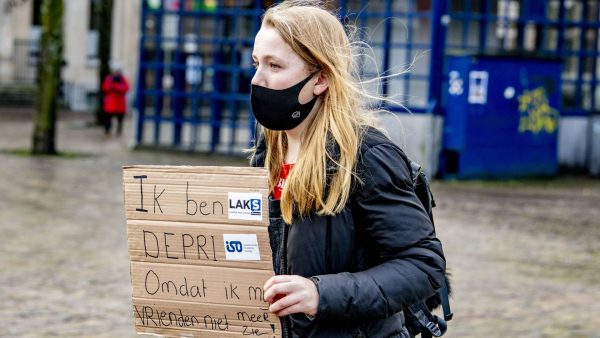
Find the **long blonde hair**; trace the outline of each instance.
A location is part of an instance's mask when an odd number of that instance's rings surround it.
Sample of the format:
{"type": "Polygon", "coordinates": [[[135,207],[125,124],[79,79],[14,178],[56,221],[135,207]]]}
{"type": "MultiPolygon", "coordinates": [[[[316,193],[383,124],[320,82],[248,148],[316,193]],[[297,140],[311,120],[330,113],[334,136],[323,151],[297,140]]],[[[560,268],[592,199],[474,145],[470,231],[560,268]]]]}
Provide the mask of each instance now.
{"type": "MultiPolygon", "coordinates": [[[[313,1],[285,1],[267,10],[263,18],[262,24],[276,29],[283,39],[307,64],[310,69],[320,70],[328,82],[328,89],[322,94],[318,108],[305,130],[300,152],[293,169],[287,178],[281,197],[281,213],[285,222],[291,223],[294,216],[305,216],[315,211],[320,215],[332,215],[341,211],[349,198],[364,125],[371,125],[373,121],[364,114],[365,110],[361,103],[361,96],[364,92],[355,79],[355,68],[351,43],[340,21],[335,16],[313,1]],[[332,173],[327,171],[327,163],[334,163],[338,169],[332,173]],[[334,147],[340,156],[331,153],[334,147]],[[331,146],[332,141],[337,147],[331,146]]],[[[265,165],[269,171],[269,187],[271,191],[277,184],[287,145],[286,132],[264,129],[265,140],[267,147],[265,165]]]]}

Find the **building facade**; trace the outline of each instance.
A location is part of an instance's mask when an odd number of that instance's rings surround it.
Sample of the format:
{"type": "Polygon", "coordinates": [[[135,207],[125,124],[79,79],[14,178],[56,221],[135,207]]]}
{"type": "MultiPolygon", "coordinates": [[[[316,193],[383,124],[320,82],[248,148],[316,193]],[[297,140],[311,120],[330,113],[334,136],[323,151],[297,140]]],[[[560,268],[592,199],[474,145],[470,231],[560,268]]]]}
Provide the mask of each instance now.
{"type": "MultiPolygon", "coordinates": [[[[436,172],[444,158],[447,130],[448,101],[457,95],[467,95],[469,88],[481,94],[464,108],[482,111],[506,102],[483,99],[497,79],[488,77],[490,72],[477,70],[477,78],[470,79],[470,73],[458,78],[448,65],[452,56],[495,56],[509,60],[538,58],[558,60],[561,64],[559,83],[553,83],[543,72],[532,80],[523,74],[515,85],[502,88],[511,107],[507,114],[516,114],[515,132],[533,134],[531,130],[519,131],[519,118],[534,121],[540,111],[559,111],[551,122],[559,127],[552,129],[558,165],[574,168],[587,168],[598,151],[591,140],[596,129],[599,91],[597,84],[599,9],[598,0],[488,0],[478,1],[456,0],[434,1],[430,0],[386,1],[340,0],[327,2],[344,21],[359,27],[357,38],[368,43],[372,48],[362,50],[359,59],[362,79],[368,79],[381,75],[401,73],[385,81],[380,81],[370,89],[398,102],[384,107],[397,114],[384,114],[382,118],[393,139],[404,147],[411,157],[420,162],[431,172],[436,172]],[[532,83],[538,83],[545,91],[537,109],[519,111],[519,101],[532,83]]],[[[138,113],[136,140],[138,144],[179,149],[236,153],[247,147],[254,131],[254,122],[248,108],[248,84],[253,72],[250,55],[254,36],[260,25],[260,15],[273,1],[252,0],[220,1],[183,0],[147,1],[142,2],[141,14],[140,59],[137,108],[138,113]]],[[[513,146],[518,153],[519,146],[516,142],[513,146]]]]}
{"type": "MultiPolygon", "coordinates": [[[[64,0],[64,58],[65,64],[62,70],[62,78],[65,104],[73,111],[94,111],[98,86],[98,25],[93,14],[97,0],[64,0]]],[[[40,33],[40,12],[42,0],[0,0],[0,85],[26,85],[35,83],[40,33]]],[[[139,29],[139,21],[141,6],[141,0],[114,0],[111,45],[111,59],[117,61],[123,66],[125,75],[129,78],[135,80],[137,72],[139,29]]],[[[131,102],[134,96],[132,92],[129,98],[131,102]]]]}
{"type": "MultiPolygon", "coordinates": [[[[534,132],[520,129],[521,121],[541,121],[536,115],[558,111],[549,122],[558,125],[552,132],[556,140],[556,160],[560,166],[579,169],[600,167],[600,145],[592,141],[600,138],[600,90],[598,83],[599,29],[599,0],[381,0],[333,0],[326,3],[347,23],[358,27],[356,39],[367,42],[371,47],[357,50],[362,79],[367,80],[382,75],[397,74],[391,78],[368,86],[371,90],[393,100],[395,104],[381,103],[392,113],[380,116],[393,139],[405,148],[408,154],[433,173],[448,163],[448,133],[448,103],[458,96],[465,95],[465,109],[477,114],[508,103],[506,113],[516,115],[515,131],[522,134],[534,132]],[[558,83],[541,73],[530,78],[525,67],[512,69],[523,74],[501,89],[501,100],[492,99],[495,94],[489,91],[499,82],[492,72],[474,68],[474,73],[461,74],[450,67],[450,60],[456,56],[495,57],[511,62],[535,58],[560,62],[558,83]],[[540,88],[545,92],[535,108],[520,110],[526,93],[541,93],[540,88]]],[[[249,82],[253,74],[251,55],[254,36],[260,26],[260,16],[274,0],[114,0],[112,51],[113,59],[121,61],[132,84],[130,101],[136,113],[135,143],[142,146],[239,154],[249,146],[254,132],[254,121],[248,105],[249,82]]],[[[97,61],[94,57],[97,35],[91,15],[95,0],[65,0],[65,66],[63,76],[67,101],[73,110],[88,110],[97,90],[97,61]]],[[[24,70],[36,56],[30,44],[39,38],[35,10],[41,0],[0,0],[0,63],[0,83],[26,81],[31,78],[24,70]]]]}

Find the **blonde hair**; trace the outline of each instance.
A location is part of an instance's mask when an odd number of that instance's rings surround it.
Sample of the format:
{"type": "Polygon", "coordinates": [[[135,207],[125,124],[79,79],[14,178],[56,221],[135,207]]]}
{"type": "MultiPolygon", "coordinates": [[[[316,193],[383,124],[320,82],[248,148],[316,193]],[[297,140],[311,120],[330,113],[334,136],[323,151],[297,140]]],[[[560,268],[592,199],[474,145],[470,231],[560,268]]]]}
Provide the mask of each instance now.
{"type": "MultiPolygon", "coordinates": [[[[372,119],[365,114],[367,110],[361,103],[365,93],[353,74],[356,74],[351,43],[341,23],[336,16],[326,10],[317,1],[285,1],[265,11],[262,24],[274,28],[289,45],[307,64],[309,69],[320,70],[328,82],[328,88],[321,96],[320,105],[305,130],[301,149],[296,162],[285,183],[281,198],[281,213],[285,223],[291,223],[294,216],[305,216],[315,211],[320,215],[332,215],[342,211],[350,195],[364,126],[373,124],[372,119]],[[336,172],[328,172],[327,168],[328,162],[336,165],[336,172]]],[[[265,140],[267,148],[265,164],[269,171],[269,187],[271,192],[278,182],[287,144],[286,132],[264,129],[265,140]]]]}

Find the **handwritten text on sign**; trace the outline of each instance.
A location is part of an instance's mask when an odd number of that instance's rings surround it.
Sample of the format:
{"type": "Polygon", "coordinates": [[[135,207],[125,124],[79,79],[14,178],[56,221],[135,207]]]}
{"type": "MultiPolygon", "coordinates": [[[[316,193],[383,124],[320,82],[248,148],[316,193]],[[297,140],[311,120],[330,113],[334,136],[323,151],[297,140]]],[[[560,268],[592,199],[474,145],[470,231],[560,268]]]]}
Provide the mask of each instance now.
{"type": "Polygon", "coordinates": [[[133,292],[133,312],[138,332],[177,336],[220,337],[243,335],[273,337],[281,335],[279,320],[269,312],[262,287],[267,279],[272,276],[271,258],[267,228],[267,172],[257,168],[141,166],[124,167],[124,187],[133,292]]]}

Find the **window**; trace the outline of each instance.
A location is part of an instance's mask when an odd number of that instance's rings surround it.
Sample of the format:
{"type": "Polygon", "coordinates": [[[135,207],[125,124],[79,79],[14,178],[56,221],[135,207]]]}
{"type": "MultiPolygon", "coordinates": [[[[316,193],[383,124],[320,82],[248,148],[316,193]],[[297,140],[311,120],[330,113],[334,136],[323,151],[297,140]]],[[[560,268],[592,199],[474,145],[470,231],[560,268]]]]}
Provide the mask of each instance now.
{"type": "Polygon", "coordinates": [[[99,4],[100,0],[90,0],[89,21],[88,20],[89,24],[88,30],[93,31],[91,30],[95,30],[97,31],[99,27],[99,15],[98,17],[99,4]]]}
{"type": "Polygon", "coordinates": [[[31,26],[29,34],[29,52],[28,65],[37,65],[39,56],[39,45],[41,33],[41,8],[43,0],[32,0],[32,7],[31,26]]]}
{"type": "Polygon", "coordinates": [[[44,0],[34,0],[32,3],[32,26],[41,26],[41,9],[42,1],[44,0]]]}
{"type": "Polygon", "coordinates": [[[88,29],[86,39],[86,53],[87,59],[98,59],[99,27],[99,21],[98,8],[101,0],[88,0],[90,1],[88,21],[88,29]]]}

